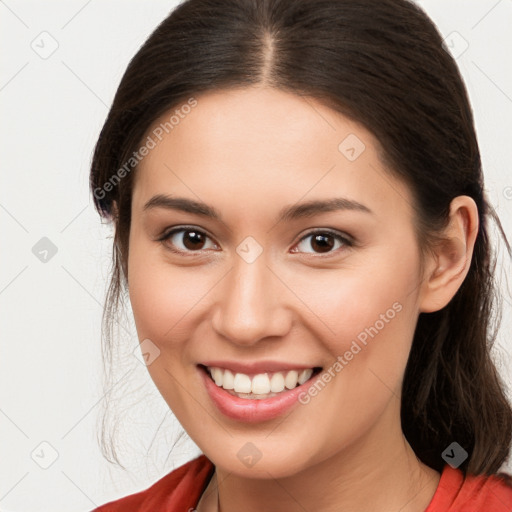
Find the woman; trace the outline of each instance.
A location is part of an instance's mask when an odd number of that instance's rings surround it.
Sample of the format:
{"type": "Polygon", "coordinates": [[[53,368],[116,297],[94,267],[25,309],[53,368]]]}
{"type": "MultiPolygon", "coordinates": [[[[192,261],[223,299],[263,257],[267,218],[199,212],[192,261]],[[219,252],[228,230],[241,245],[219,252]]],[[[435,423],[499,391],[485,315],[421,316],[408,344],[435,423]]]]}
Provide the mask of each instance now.
{"type": "Polygon", "coordinates": [[[190,0],[182,3],[162,22],[130,62],[97,143],[91,169],[91,187],[99,214],[115,222],[114,272],[109,295],[108,323],[122,288],[128,290],[141,347],[150,375],[166,402],[203,454],[159,480],[149,489],[102,506],[97,511],[235,511],[355,510],[429,512],[464,510],[511,511],[512,482],[500,469],[509,454],[512,435],[512,412],[490,353],[490,315],[494,292],[487,218],[497,219],[485,196],[480,157],[467,94],[453,58],[445,51],[440,33],[420,8],[405,0],[190,0]]]}

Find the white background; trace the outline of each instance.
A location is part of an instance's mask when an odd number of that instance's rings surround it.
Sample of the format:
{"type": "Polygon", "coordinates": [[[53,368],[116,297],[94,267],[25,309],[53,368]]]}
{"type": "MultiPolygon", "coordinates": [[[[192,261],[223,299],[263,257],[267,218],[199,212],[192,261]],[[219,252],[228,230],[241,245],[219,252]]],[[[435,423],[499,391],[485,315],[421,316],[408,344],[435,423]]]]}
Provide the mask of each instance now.
{"type": "MultiPolygon", "coordinates": [[[[0,511],[86,512],[105,502],[144,489],[166,473],[200,453],[190,440],[167,457],[178,428],[144,367],[133,355],[119,373],[125,376],[122,392],[139,398],[139,402],[127,411],[121,437],[126,449],[126,472],[110,465],[101,457],[96,438],[98,413],[106,395],[101,385],[100,323],[111,253],[111,227],[102,224],[93,207],[88,188],[89,167],[94,144],[127,63],[150,33],[177,3],[173,1],[79,0],[54,2],[0,0],[0,134],[1,148],[0,219],[1,223],[0,312],[2,324],[0,368],[0,511]],[[31,250],[45,236],[57,247],[57,253],[43,264],[31,250]],[[52,50],[52,44],[58,46],[53,54],[43,59],[37,52],[52,50]],[[58,458],[46,469],[40,466],[52,462],[52,453],[58,458]]],[[[512,0],[430,0],[420,2],[445,37],[450,35],[456,57],[472,101],[489,195],[502,220],[508,236],[512,241],[512,142],[512,73],[509,59],[512,54],[512,0]]],[[[511,385],[511,302],[509,294],[495,354],[507,383],[511,385]]],[[[128,319],[122,324],[128,333],[122,340],[128,355],[138,344],[133,326],[128,319]]],[[[511,269],[501,264],[498,279],[511,269]]]]}

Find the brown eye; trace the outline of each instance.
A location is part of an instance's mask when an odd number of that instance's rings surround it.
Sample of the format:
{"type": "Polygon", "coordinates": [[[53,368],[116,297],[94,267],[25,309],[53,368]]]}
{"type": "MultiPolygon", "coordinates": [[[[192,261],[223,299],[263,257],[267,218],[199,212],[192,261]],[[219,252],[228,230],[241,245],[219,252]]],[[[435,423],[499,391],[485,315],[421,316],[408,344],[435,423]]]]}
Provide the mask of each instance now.
{"type": "Polygon", "coordinates": [[[302,238],[297,247],[301,247],[302,243],[302,250],[295,250],[292,252],[305,252],[311,254],[311,252],[307,250],[308,248],[313,249],[313,254],[317,253],[318,254],[333,252],[340,248],[353,246],[352,242],[346,237],[340,234],[329,231],[322,231],[318,230],[308,234],[302,238]],[[309,242],[305,241],[310,238],[309,242]],[[339,245],[336,247],[337,242],[339,245]]]}
{"type": "Polygon", "coordinates": [[[177,228],[170,231],[161,238],[159,240],[175,252],[181,253],[198,252],[206,249],[207,242],[210,238],[205,233],[195,228],[186,228],[177,228]]]}
{"type": "Polygon", "coordinates": [[[334,247],[335,243],[334,237],[330,234],[326,235],[322,234],[315,234],[312,239],[310,243],[313,249],[317,248],[320,250],[317,252],[328,252],[334,247]]]}
{"type": "Polygon", "coordinates": [[[186,230],[182,238],[182,242],[185,247],[190,250],[195,250],[202,249],[205,242],[205,236],[201,233],[196,231],[186,230]]]}

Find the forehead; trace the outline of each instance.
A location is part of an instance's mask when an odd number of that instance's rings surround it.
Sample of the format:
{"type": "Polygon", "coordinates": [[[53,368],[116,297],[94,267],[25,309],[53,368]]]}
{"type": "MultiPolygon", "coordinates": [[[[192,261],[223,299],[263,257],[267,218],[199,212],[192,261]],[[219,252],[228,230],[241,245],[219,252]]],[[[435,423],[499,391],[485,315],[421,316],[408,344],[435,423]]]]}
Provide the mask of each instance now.
{"type": "Polygon", "coordinates": [[[364,204],[372,203],[372,209],[386,211],[398,208],[398,198],[406,209],[411,200],[406,186],[394,178],[385,170],[379,157],[380,145],[374,136],[361,125],[341,115],[312,98],[300,96],[269,88],[247,88],[211,92],[195,97],[195,106],[185,108],[178,105],[155,121],[145,136],[155,140],[155,145],[142,160],[137,168],[133,199],[136,206],[140,207],[151,195],[168,192],[191,197],[216,200],[224,204],[238,204],[250,208],[286,204],[304,199],[343,195],[364,204]]]}

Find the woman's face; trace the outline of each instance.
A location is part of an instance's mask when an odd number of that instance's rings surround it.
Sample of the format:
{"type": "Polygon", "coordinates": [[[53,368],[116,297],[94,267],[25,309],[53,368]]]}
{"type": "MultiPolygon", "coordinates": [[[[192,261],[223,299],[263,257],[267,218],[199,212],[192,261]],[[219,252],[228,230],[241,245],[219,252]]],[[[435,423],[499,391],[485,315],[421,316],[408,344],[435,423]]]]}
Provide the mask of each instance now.
{"type": "Polygon", "coordinates": [[[334,456],[353,463],[356,457],[371,457],[386,443],[393,443],[400,435],[400,388],[422,299],[419,249],[415,237],[411,194],[407,187],[384,170],[377,154],[378,142],[367,130],[316,101],[268,88],[248,88],[200,95],[194,107],[183,108],[165,130],[160,129],[176,109],[159,119],[148,133],[156,143],[139,165],[134,186],[128,267],[129,292],[139,338],[148,357],[148,370],[158,389],[192,439],[216,465],[238,475],[259,478],[289,476],[334,456]],[[202,366],[231,369],[231,374],[214,370],[214,376],[228,388],[264,393],[268,388],[285,390],[268,399],[237,398],[213,382],[202,366]],[[153,199],[155,195],[207,204],[199,214],[153,199]],[[293,392],[296,382],[304,369],[323,368],[293,392]],[[309,208],[308,203],[338,200],[334,208],[309,208]],[[173,228],[183,228],[160,241],[173,228]],[[205,213],[215,209],[218,219],[205,213]]]}

